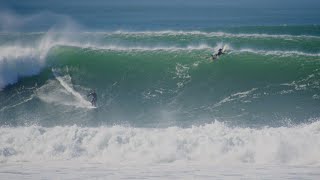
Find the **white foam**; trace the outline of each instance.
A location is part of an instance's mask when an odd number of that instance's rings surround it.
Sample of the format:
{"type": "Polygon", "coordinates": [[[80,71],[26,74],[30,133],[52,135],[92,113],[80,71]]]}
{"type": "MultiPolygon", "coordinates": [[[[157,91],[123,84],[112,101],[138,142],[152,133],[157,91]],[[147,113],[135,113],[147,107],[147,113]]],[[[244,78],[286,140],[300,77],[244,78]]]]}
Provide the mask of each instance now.
{"type": "Polygon", "coordinates": [[[232,102],[234,101],[238,101],[246,98],[251,94],[257,90],[259,88],[253,88],[250,90],[242,92],[239,92],[232,94],[231,95],[226,97],[217,103],[212,106],[211,108],[215,108],[220,106],[226,103],[232,102]]]}
{"type": "Polygon", "coordinates": [[[94,128],[73,126],[45,128],[36,126],[11,128],[5,127],[0,127],[0,162],[32,161],[63,160],[80,160],[116,164],[122,163],[131,164],[165,163],[182,162],[196,162],[204,164],[215,164],[220,166],[223,164],[276,164],[299,165],[320,165],[320,120],[314,123],[293,127],[265,128],[260,129],[242,128],[231,128],[220,122],[187,128],[171,127],[162,129],[156,128],[136,128],[119,126],[94,128]]]}
{"type": "Polygon", "coordinates": [[[196,36],[215,37],[228,37],[235,38],[233,37],[240,38],[269,38],[284,39],[305,38],[320,38],[319,36],[305,35],[298,35],[280,34],[276,34],[256,33],[229,33],[220,31],[214,32],[194,31],[176,31],[172,30],[154,31],[125,31],[120,30],[116,31],[107,33],[105,32],[100,32],[100,34],[104,34],[109,36],[112,35],[136,36],[183,36],[181,35],[187,36],[192,35],[196,36]]]}
{"type": "Polygon", "coordinates": [[[289,51],[271,50],[260,50],[247,48],[244,48],[240,49],[234,49],[233,48],[232,53],[250,53],[264,55],[271,55],[287,57],[290,56],[304,56],[315,57],[319,57],[320,55],[320,53],[307,53],[299,51],[289,51]]]}
{"type": "Polygon", "coordinates": [[[49,179],[62,179],[66,180],[83,179],[94,179],[99,180],[110,179],[114,180],[123,179],[153,179],[157,180],[170,179],[199,179],[203,180],[222,179],[230,180],[239,179],[253,180],[260,179],[269,180],[280,179],[284,180],[301,179],[305,179],[314,180],[319,179],[320,173],[320,167],[314,166],[300,166],[278,165],[247,165],[243,164],[239,165],[228,165],[202,164],[197,162],[162,164],[133,165],[121,163],[117,164],[99,163],[94,163],[86,161],[70,160],[65,160],[61,161],[27,162],[4,163],[2,166],[0,163],[0,179],[20,180],[49,179]]]}
{"type": "Polygon", "coordinates": [[[47,54],[51,48],[55,45],[51,37],[50,33],[47,33],[40,42],[36,45],[32,45],[28,46],[19,44],[13,44],[0,46],[0,90],[9,84],[13,84],[13,83],[17,82],[20,77],[31,76],[39,73],[46,63],[46,58],[47,54]]]}
{"type": "Polygon", "coordinates": [[[74,89],[72,84],[71,82],[71,78],[69,75],[61,76],[57,75],[54,70],[53,70],[56,80],[50,80],[44,85],[37,90],[37,97],[39,97],[42,101],[58,105],[64,105],[77,107],[86,108],[94,108],[89,101],[84,98],[81,94],[74,89]]]}
{"type": "Polygon", "coordinates": [[[82,48],[89,48],[95,50],[103,50],[122,51],[130,52],[133,51],[170,51],[168,52],[183,51],[202,50],[208,50],[212,49],[212,47],[206,44],[195,45],[191,45],[183,47],[179,46],[136,46],[116,45],[104,45],[93,43],[82,43],[72,42],[68,42],[64,41],[66,42],[58,42],[54,45],[61,45],[77,47],[82,48]]]}
{"type": "Polygon", "coordinates": [[[163,51],[167,52],[188,51],[203,50],[216,52],[220,47],[226,46],[226,52],[235,54],[244,53],[250,53],[264,55],[270,55],[286,57],[291,56],[303,56],[316,57],[320,57],[320,53],[310,53],[299,51],[294,51],[272,50],[263,50],[248,48],[234,48],[228,43],[219,42],[215,46],[211,46],[205,43],[197,45],[189,45],[184,47],[182,46],[137,46],[115,45],[104,45],[92,43],[80,43],[69,41],[60,41],[53,44],[57,46],[62,45],[77,47],[82,48],[87,48],[95,50],[100,50],[123,51],[127,52],[138,51],[163,51]]]}
{"type": "MultiPolygon", "coordinates": [[[[50,48],[54,46],[51,40],[52,33],[49,30],[45,35],[41,41],[37,43],[30,42],[31,45],[21,45],[20,39],[16,39],[1,45],[0,48],[0,90],[9,84],[12,84],[18,81],[19,78],[33,75],[38,74],[45,65],[46,61],[45,57],[50,48]]],[[[0,14],[0,29],[3,33],[0,35],[18,34],[16,33],[6,33],[9,32],[14,32],[18,29],[25,29],[22,27],[28,26],[31,24],[38,24],[45,21],[59,20],[55,23],[62,22],[68,22],[66,26],[71,23],[69,18],[65,16],[48,12],[43,12],[36,14],[32,15],[24,16],[17,15],[5,9],[1,9],[0,14]]],[[[27,33],[30,34],[36,34],[34,33],[27,33]]]]}
{"type": "Polygon", "coordinates": [[[309,53],[298,51],[293,51],[271,50],[263,50],[247,48],[233,48],[230,44],[221,42],[216,44],[217,45],[213,47],[207,44],[191,45],[183,47],[179,46],[136,46],[114,45],[101,45],[93,43],[80,43],[68,41],[62,41],[54,43],[55,46],[62,45],[82,48],[86,48],[94,50],[102,50],[121,51],[130,52],[135,51],[139,52],[148,51],[163,51],[168,52],[189,51],[202,50],[215,52],[221,47],[225,46],[228,53],[238,54],[241,53],[250,53],[264,55],[270,55],[286,57],[293,56],[301,56],[316,57],[320,57],[320,53],[309,53]]]}
{"type": "Polygon", "coordinates": [[[184,64],[177,63],[175,69],[176,71],[175,72],[176,76],[172,78],[174,79],[178,79],[180,81],[178,82],[177,83],[177,87],[180,88],[184,87],[185,85],[191,81],[191,77],[189,73],[190,67],[186,66],[188,65],[182,65],[184,64]]]}
{"type": "Polygon", "coordinates": [[[34,48],[17,46],[6,46],[4,47],[0,47],[0,90],[8,84],[10,84],[15,83],[18,79],[19,77],[24,76],[33,75],[38,73],[43,65],[44,65],[44,62],[42,58],[40,58],[38,49],[34,48]]]}

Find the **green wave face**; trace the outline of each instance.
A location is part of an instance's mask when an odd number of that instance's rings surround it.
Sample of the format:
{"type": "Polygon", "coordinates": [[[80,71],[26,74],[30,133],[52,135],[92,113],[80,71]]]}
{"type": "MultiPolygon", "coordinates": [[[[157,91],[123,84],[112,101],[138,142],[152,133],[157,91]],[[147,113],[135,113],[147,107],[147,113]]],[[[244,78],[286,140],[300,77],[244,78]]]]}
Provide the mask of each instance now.
{"type": "MultiPolygon", "coordinates": [[[[291,34],[260,32],[258,26],[255,32],[203,32],[199,31],[185,32],[170,31],[150,32],[85,33],[80,36],[81,40],[55,43],[48,51],[45,57],[45,64],[37,74],[27,77],[21,77],[18,82],[6,86],[0,93],[0,113],[2,125],[14,125],[37,124],[48,126],[76,124],[80,125],[123,124],[146,127],[186,126],[203,124],[218,120],[237,125],[250,126],[278,126],[304,123],[319,117],[320,93],[320,48],[320,37],[316,34],[291,34]],[[210,57],[211,52],[224,44],[228,46],[227,53],[213,62],[210,57]],[[90,108],[89,99],[86,95],[94,88],[98,95],[97,108],[90,108]]],[[[42,39],[37,37],[35,41],[42,39]]]]}

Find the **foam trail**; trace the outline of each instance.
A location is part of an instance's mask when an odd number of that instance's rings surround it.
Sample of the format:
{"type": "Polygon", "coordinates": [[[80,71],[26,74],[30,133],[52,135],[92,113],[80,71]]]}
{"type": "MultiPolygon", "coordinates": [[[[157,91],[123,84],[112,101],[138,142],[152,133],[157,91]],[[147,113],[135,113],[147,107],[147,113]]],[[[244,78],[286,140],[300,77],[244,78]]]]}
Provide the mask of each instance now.
{"type": "Polygon", "coordinates": [[[37,90],[37,94],[40,99],[48,103],[51,103],[59,105],[64,105],[77,107],[86,108],[94,108],[89,101],[88,101],[78,92],[73,89],[71,81],[71,77],[68,75],[63,76],[63,77],[58,75],[56,70],[52,69],[53,73],[57,81],[51,80],[50,80],[44,85],[37,90]]]}
{"type": "Polygon", "coordinates": [[[83,98],[80,94],[80,93],[77,92],[62,79],[61,77],[57,76],[56,77],[56,78],[63,87],[74,96],[75,96],[78,101],[80,102],[81,106],[86,107],[91,107],[91,103],[83,98]]]}
{"type": "Polygon", "coordinates": [[[247,91],[234,93],[220,101],[212,106],[212,108],[215,108],[220,106],[226,103],[228,103],[234,101],[240,100],[245,98],[251,94],[259,88],[254,88],[252,89],[247,91]]]}
{"type": "Polygon", "coordinates": [[[34,98],[33,94],[32,96],[31,96],[28,98],[27,98],[20,102],[16,104],[9,106],[4,106],[4,107],[0,109],[0,112],[8,109],[13,108],[22,104],[26,103],[34,98]]]}

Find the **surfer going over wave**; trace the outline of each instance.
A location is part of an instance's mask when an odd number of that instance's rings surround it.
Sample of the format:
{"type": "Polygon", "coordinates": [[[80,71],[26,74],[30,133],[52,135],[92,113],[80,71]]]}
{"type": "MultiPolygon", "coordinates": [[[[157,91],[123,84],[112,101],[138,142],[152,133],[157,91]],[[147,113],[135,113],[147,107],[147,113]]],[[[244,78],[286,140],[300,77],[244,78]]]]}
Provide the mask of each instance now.
{"type": "Polygon", "coordinates": [[[225,54],[224,51],[223,47],[222,49],[221,47],[216,54],[211,54],[212,59],[217,59],[220,55],[225,54]]]}
{"type": "Polygon", "coordinates": [[[87,97],[92,96],[91,102],[92,106],[96,106],[97,96],[96,92],[95,91],[94,89],[92,92],[87,95],[87,97]]]}
{"type": "Polygon", "coordinates": [[[219,52],[215,55],[217,56],[219,56],[225,53],[222,52],[223,49],[221,48],[217,51],[219,52]]]}

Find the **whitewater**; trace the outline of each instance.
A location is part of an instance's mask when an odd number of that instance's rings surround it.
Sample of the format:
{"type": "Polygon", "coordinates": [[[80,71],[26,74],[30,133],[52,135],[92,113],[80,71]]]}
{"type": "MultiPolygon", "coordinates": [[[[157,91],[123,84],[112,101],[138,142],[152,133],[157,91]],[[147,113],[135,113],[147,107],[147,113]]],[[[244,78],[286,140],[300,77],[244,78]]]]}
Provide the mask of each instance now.
{"type": "Polygon", "coordinates": [[[1,164],[0,177],[5,178],[11,177],[16,179],[53,178],[71,179],[78,178],[95,178],[102,179],[106,178],[125,179],[130,177],[159,179],[168,178],[199,178],[204,179],[221,178],[226,179],[243,178],[256,179],[258,175],[270,180],[278,176],[284,179],[300,178],[315,179],[319,176],[319,169],[320,127],[319,122],[295,127],[264,128],[260,129],[242,128],[231,128],[217,121],[203,126],[195,126],[188,128],[171,127],[167,128],[138,128],[121,126],[117,125],[110,127],[103,126],[95,128],[91,128],[75,126],[60,126],[49,128],[35,126],[11,128],[1,127],[0,132],[1,136],[0,145],[1,164]]]}

